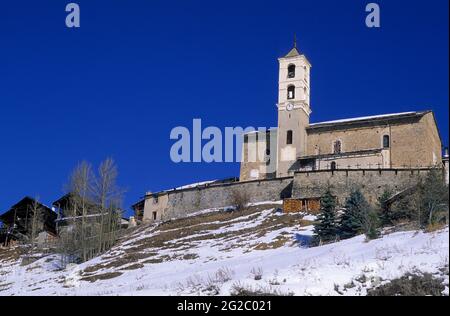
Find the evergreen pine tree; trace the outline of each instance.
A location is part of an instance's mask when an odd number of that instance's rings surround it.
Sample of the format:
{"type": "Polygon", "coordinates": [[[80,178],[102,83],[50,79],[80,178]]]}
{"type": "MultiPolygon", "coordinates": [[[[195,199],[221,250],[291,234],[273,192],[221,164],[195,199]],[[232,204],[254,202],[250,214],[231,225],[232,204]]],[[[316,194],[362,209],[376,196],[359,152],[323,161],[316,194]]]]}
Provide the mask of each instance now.
{"type": "Polygon", "coordinates": [[[328,189],[322,197],[320,203],[321,207],[317,222],[314,227],[314,231],[318,238],[323,241],[329,241],[335,239],[337,233],[336,210],[336,203],[335,199],[328,189]]]}
{"type": "Polygon", "coordinates": [[[352,191],[350,195],[347,199],[345,205],[344,212],[342,216],[339,224],[339,228],[340,236],[344,239],[353,237],[363,232],[364,231],[364,227],[366,215],[369,209],[368,203],[359,189],[352,191]]]}

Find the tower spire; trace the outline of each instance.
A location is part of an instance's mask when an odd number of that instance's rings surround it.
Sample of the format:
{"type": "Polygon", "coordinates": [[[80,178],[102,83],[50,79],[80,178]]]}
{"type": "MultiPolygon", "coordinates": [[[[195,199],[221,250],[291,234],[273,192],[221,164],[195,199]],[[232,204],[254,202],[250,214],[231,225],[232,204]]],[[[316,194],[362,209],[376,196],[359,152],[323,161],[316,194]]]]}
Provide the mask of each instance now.
{"type": "Polygon", "coordinates": [[[285,57],[284,55],[284,58],[288,58],[293,57],[300,56],[300,52],[298,51],[297,42],[297,38],[296,33],[294,33],[293,40],[293,47],[285,57]]]}

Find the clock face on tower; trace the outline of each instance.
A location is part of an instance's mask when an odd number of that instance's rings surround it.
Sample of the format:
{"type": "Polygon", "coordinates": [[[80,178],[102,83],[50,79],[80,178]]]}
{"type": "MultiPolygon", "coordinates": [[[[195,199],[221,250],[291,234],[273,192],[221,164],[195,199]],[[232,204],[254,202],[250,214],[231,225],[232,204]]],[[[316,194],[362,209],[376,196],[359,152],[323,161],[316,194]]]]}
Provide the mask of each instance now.
{"type": "Polygon", "coordinates": [[[291,103],[288,103],[286,106],[286,110],[288,111],[292,111],[294,107],[295,106],[291,103]]]}

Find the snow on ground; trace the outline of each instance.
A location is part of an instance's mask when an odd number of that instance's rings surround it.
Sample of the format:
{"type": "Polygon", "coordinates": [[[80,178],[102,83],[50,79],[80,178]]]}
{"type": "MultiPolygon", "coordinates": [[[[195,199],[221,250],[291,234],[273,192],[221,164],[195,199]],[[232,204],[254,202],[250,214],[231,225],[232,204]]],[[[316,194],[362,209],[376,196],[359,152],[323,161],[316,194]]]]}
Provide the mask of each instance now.
{"type": "MultiPolygon", "coordinates": [[[[314,216],[303,214],[280,214],[277,210],[279,203],[261,203],[244,212],[228,212],[217,210],[194,217],[171,221],[160,225],[152,225],[131,234],[107,254],[80,265],[72,265],[63,270],[59,269],[59,259],[57,255],[46,256],[31,264],[22,267],[18,260],[0,262],[0,295],[228,295],[237,287],[260,289],[281,294],[308,295],[365,295],[369,288],[399,277],[408,272],[427,272],[435,274],[448,265],[449,247],[449,228],[434,233],[414,232],[397,232],[369,242],[362,236],[319,247],[309,248],[305,246],[312,233],[314,216]],[[261,274],[261,279],[255,278],[255,274],[261,274]]],[[[448,295],[448,276],[445,276],[447,286],[446,291],[448,295]]]]}

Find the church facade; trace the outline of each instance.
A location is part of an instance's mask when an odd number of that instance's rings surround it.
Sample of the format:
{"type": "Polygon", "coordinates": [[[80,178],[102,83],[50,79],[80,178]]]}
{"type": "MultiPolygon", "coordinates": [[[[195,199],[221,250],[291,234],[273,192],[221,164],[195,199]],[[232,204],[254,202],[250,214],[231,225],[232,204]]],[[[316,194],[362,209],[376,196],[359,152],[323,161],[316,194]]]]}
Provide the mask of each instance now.
{"type": "Polygon", "coordinates": [[[442,167],[442,144],[435,118],[432,110],[418,111],[353,118],[325,122],[311,123],[310,118],[312,113],[310,99],[311,91],[310,72],[312,67],[306,56],[300,53],[295,44],[293,49],[285,56],[279,59],[278,127],[266,132],[255,132],[244,135],[240,176],[240,181],[247,181],[288,177],[299,171],[370,169],[401,169],[442,167]]]}

